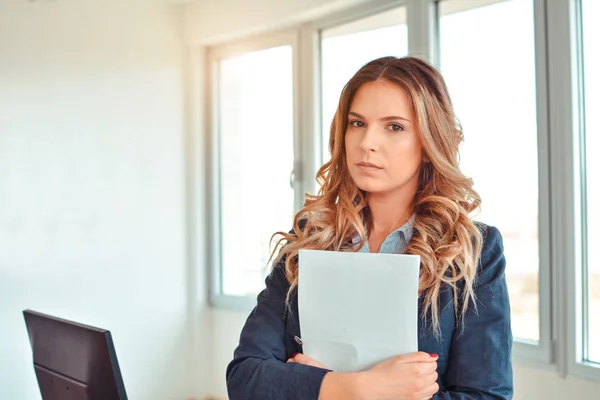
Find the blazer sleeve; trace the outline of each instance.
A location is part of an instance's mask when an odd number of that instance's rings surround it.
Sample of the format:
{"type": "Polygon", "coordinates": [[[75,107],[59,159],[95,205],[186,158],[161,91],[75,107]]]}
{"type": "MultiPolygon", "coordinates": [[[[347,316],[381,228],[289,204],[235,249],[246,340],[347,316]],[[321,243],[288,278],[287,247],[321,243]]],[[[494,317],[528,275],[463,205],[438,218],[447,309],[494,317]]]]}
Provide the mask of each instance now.
{"type": "Polygon", "coordinates": [[[505,275],[506,262],[503,252],[502,236],[496,227],[487,227],[481,254],[478,274],[474,288],[477,304],[477,311],[469,309],[465,315],[464,332],[460,327],[456,327],[451,343],[448,369],[441,385],[443,389],[434,396],[434,400],[508,400],[513,398],[512,340],[509,299],[505,275]]]}
{"type": "Polygon", "coordinates": [[[234,358],[227,367],[226,376],[229,400],[307,400],[318,399],[321,383],[328,370],[294,363],[285,363],[291,355],[286,354],[285,331],[286,298],[289,285],[285,276],[282,262],[281,261],[266,279],[266,288],[258,296],[258,303],[249,316],[241,333],[238,347],[234,350],[234,358]]]}

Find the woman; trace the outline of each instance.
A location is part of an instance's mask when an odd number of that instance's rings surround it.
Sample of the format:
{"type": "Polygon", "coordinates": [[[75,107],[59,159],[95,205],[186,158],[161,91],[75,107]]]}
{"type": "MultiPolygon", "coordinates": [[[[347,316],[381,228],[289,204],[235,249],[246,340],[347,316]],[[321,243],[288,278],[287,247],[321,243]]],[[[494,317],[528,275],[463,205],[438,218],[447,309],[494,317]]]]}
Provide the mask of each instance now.
{"type": "Polygon", "coordinates": [[[331,128],[329,145],[332,158],[317,172],[321,187],[318,196],[309,196],[304,207],[294,218],[293,231],[280,234],[283,245],[257,304],[244,326],[234,357],[227,370],[227,382],[230,399],[238,399],[320,399],[511,399],[513,391],[511,357],[512,339],[502,240],[498,229],[471,221],[469,215],[480,207],[480,198],[459,168],[458,148],[463,136],[457,125],[447,89],[439,72],[425,62],[416,58],[387,57],[372,61],[359,70],[344,88],[331,128]],[[421,258],[419,285],[419,352],[396,356],[360,373],[336,373],[302,353],[297,297],[298,249],[314,249],[338,251],[361,251],[416,254],[421,258]]]}

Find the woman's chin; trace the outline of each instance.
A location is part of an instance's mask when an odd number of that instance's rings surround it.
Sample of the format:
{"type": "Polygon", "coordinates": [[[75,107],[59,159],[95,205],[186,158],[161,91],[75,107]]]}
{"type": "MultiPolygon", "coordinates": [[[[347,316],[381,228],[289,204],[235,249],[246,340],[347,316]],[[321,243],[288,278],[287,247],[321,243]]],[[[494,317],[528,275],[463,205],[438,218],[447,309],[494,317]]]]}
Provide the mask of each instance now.
{"type": "Polygon", "coordinates": [[[375,193],[384,192],[386,191],[384,185],[383,185],[379,182],[374,181],[370,179],[365,179],[358,181],[354,181],[360,190],[370,193],[375,193]]]}

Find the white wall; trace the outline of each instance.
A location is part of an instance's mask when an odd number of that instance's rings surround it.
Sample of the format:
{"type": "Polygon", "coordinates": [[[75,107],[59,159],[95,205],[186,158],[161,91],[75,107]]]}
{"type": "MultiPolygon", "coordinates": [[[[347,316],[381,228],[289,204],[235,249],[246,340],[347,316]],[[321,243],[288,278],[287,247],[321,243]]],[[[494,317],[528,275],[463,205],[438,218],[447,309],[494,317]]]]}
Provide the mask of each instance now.
{"type": "MultiPolygon", "coordinates": [[[[275,2],[268,0],[257,0],[250,2],[243,0],[223,0],[190,4],[186,6],[185,18],[186,22],[186,42],[195,47],[198,51],[202,51],[201,45],[213,44],[228,40],[243,38],[248,35],[264,33],[271,30],[284,28],[346,8],[358,3],[371,1],[367,0],[338,1],[334,0],[282,0],[275,2]]],[[[515,400],[554,400],[599,398],[600,384],[574,378],[562,379],[555,373],[525,366],[515,365],[515,400]]],[[[212,394],[226,399],[225,370],[239,337],[239,333],[247,317],[247,313],[214,309],[211,312],[214,347],[212,351],[212,394]]]]}
{"type": "Polygon", "coordinates": [[[555,373],[532,367],[516,365],[514,373],[515,381],[515,400],[583,400],[600,399],[600,384],[591,381],[567,377],[567,379],[562,379],[555,373]]]}
{"type": "Polygon", "coordinates": [[[9,0],[0,3],[0,399],[34,400],[40,398],[31,362],[31,353],[21,311],[30,308],[112,330],[126,387],[131,399],[177,399],[208,394],[209,366],[198,364],[205,332],[200,328],[205,290],[202,274],[195,269],[195,257],[188,244],[186,217],[186,135],[189,120],[185,119],[185,54],[182,37],[182,7],[157,0],[9,0]]]}

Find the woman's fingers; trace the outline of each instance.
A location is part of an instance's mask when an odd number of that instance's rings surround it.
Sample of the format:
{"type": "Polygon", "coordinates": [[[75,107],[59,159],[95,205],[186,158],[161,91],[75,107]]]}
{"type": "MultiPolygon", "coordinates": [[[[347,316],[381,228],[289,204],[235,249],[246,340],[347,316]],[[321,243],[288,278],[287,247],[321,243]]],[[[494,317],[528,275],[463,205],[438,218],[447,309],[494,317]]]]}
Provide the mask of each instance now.
{"type": "MultiPolygon", "coordinates": [[[[434,380],[434,382],[418,393],[418,398],[427,399],[431,399],[439,390],[439,385],[434,380]]],[[[437,375],[436,373],[436,377],[437,379],[437,375]]]]}
{"type": "Polygon", "coordinates": [[[302,364],[320,368],[326,368],[322,364],[315,360],[301,353],[297,353],[294,358],[293,356],[294,361],[302,364]]]}
{"type": "Polygon", "coordinates": [[[432,363],[437,362],[439,356],[436,354],[432,354],[424,352],[418,351],[420,352],[411,353],[400,355],[395,357],[395,362],[400,364],[409,363],[432,363]]]}
{"type": "Polygon", "coordinates": [[[437,363],[422,363],[420,364],[419,365],[419,369],[421,373],[422,376],[426,376],[436,372],[437,370],[437,363]]]}
{"type": "Polygon", "coordinates": [[[326,369],[326,367],[322,364],[315,360],[301,353],[297,353],[292,356],[292,358],[288,359],[288,362],[294,362],[305,365],[326,369]]]}

